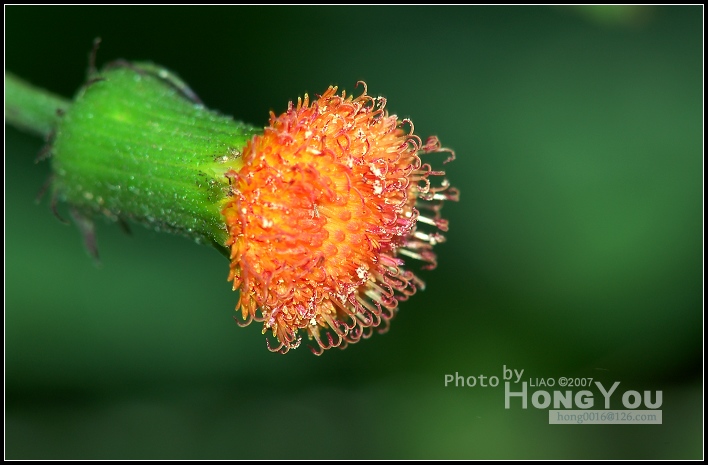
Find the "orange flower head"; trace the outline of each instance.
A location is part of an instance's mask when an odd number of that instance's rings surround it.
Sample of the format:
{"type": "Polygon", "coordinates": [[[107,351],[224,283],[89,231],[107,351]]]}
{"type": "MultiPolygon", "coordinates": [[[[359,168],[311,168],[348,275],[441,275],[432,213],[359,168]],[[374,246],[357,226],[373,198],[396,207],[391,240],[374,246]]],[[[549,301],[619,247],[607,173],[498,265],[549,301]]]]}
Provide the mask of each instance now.
{"type": "Polygon", "coordinates": [[[243,151],[243,169],[227,172],[233,190],[223,210],[229,235],[227,245],[232,253],[229,279],[240,293],[239,306],[246,325],[255,320],[264,323],[263,333],[270,331],[278,341],[268,349],[284,353],[300,345],[302,331],[318,344],[312,350],[317,354],[331,347],[342,347],[371,335],[374,328],[385,332],[400,303],[424,287],[424,282],[404,267],[404,257],[422,260],[427,268],[435,268],[436,259],[432,246],[445,240],[439,231],[447,231],[447,222],[438,215],[444,200],[457,200],[459,192],[444,179],[436,186],[431,185],[431,177],[445,175],[420,161],[419,153],[450,152],[447,161],[454,159],[454,152],[441,147],[436,137],[430,137],[424,145],[409,120],[399,120],[385,110],[386,99],[368,96],[365,84],[363,94],[357,97],[338,95],[335,86],[311,103],[307,95],[277,118],[271,111],[270,124],[261,135],[253,136],[243,151]]]}

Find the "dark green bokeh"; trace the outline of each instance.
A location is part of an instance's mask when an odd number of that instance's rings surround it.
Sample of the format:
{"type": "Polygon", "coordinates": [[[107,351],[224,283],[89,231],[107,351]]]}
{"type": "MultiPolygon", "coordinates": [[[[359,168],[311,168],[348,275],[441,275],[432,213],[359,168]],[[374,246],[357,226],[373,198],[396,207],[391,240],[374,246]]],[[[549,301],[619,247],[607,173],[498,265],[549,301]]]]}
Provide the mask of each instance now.
{"type": "Polygon", "coordinates": [[[118,58],[153,61],[175,70],[210,107],[256,125],[265,125],[269,109],[279,113],[303,92],[320,93],[331,83],[352,91],[357,80],[366,80],[371,94],[386,96],[390,112],[412,119],[420,136],[435,134],[459,156],[446,169],[462,200],[443,209],[451,224],[447,243],[439,246],[439,269],[420,273],[429,286],[403,305],[389,333],[316,358],[303,348],[284,356],[268,353],[259,327],[238,328],[231,319],[237,298],[226,281],[228,263],[215,250],[136,227],[131,238],[114,225],[99,224],[100,269],[84,253],[77,231],[56,221],[44,201],[40,207],[33,202],[48,174],[48,164],[32,164],[42,142],[8,128],[6,138],[6,458],[221,458],[702,458],[702,7],[565,8],[295,7],[11,7],[6,8],[6,69],[58,93],[72,96],[84,78],[93,37],[103,37],[98,64],[118,58]],[[547,411],[504,407],[502,388],[444,388],[444,374],[501,375],[503,365],[525,370],[525,377],[583,376],[620,384],[620,390],[664,390],[663,425],[548,425],[547,411]]]}

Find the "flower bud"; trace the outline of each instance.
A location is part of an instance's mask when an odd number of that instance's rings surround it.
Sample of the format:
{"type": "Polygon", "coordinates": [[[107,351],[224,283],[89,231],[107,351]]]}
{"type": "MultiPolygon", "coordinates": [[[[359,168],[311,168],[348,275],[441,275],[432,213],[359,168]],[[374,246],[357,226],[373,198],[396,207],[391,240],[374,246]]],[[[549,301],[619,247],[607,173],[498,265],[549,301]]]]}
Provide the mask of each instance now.
{"type": "Polygon", "coordinates": [[[422,156],[446,151],[451,161],[455,153],[442,147],[435,136],[424,142],[414,133],[412,122],[387,114],[385,98],[368,96],[366,89],[356,99],[331,87],[312,102],[307,95],[278,117],[271,113],[270,125],[261,131],[205,108],[189,88],[168,71],[151,64],[120,63],[103,71],[83,88],[58,125],[52,146],[53,192],[55,199],[67,202],[90,247],[94,244],[91,218],[100,214],[114,220],[139,222],[154,229],[177,233],[214,246],[231,258],[229,279],[240,294],[238,305],[244,326],[255,320],[276,339],[268,348],[284,353],[299,346],[303,334],[315,341],[314,353],[333,347],[342,347],[371,335],[374,329],[385,332],[400,303],[425,286],[406,261],[419,260],[426,269],[437,265],[433,246],[443,241],[447,223],[439,214],[444,200],[458,200],[458,190],[451,188],[443,173],[420,160],[422,156]]]}
{"type": "Polygon", "coordinates": [[[413,131],[412,123],[387,113],[384,99],[370,97],[366,91],[356,98],[336,95],[337,87],[331,87],[312,104],[307,96],[280,116],[271,115],[270,125],[263,134],[254,136],[244,148],[244,168],[228,171],[234,193],[223,211],[229,233],[228,245],[231,249],[231,280],[241,293],[239,306],[246,324],[253,320],[263,322],[263,332],[270,331],[277,341],[271,350],[285,352],[300,345],[300,333],[305,333],[317,343],[315,354],[331,347],[341,347],[369,336],[373,328],[386,330],[400,303],[425,285],[404,263],[403,257],[422,261],[431,269],[437,262],[431,247],[445,239],[439,232],[447,230],[447,223],[439,214],[443,200],[457,200],[458,194],[443,177],[435,186],[431,180],[445,175],[421,162],[419,155],[437,152],[449,152],[433,137],[423,144],[413,131]]]}

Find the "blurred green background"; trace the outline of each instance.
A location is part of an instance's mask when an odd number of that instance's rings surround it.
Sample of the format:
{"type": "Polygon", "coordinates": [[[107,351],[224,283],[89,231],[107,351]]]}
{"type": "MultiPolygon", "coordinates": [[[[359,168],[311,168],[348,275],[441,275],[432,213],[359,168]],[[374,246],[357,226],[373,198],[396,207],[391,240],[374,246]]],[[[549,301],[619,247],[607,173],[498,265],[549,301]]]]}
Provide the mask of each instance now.
{"type": "Polygon", "coordinates": [[[352,91],[357,80],[366,80],[371,94],[386,96],[390,112],[412,119],[420,136],[435,134],[459,156],[446,169],[462,200],[443,209],[451,225],[447,243],[438,246],[439,269],[420,273],[429,287],[404,304],[387,334],[315,358],[305,347],[284,356],[268,353],[259,327],[238,328],[231,319],[237,298],[227,282],[228,264],[215,250],[134,226],[132,237],[102,221],[97,228],[102,266],[96,267],[84,251],[77,231],[56,221],[45,199],[39,207],[34,198],[50,172],[48,163],[32,164],[43,142],[8,127],[5,150],[5,325],[5,452],[8,459],[118,459],[373,458],[682,459],[702,457],[703,392],[702,311],[702,7],[89,7],[5,6],[6,69],[62,95],[72,96],[84,79],[93,38],[102,37],[98,65],[118,58],[153,61],[175,70],[210,107],[257,125],[266,125],[269,110],[279,113],[297,96],[322,92],[331,83],[352,91]],[[524,379],[581,375],[632,390],[663,390],[663,425],[549,425],[546,410],[504,408],[503,388],[445,388],[444,374],[501,376],[502,365],[525,370],[524,379]]]}

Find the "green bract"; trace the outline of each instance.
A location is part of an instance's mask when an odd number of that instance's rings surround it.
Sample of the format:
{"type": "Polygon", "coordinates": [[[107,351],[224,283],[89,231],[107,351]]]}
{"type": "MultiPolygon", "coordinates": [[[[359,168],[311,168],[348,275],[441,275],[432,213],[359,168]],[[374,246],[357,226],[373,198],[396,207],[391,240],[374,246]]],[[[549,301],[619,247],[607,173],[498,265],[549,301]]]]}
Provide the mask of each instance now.
{"type": "Polygon", "coordinates": [[[180,233],[197,241],[211,243],[223,250],[227,235],[220,207],[229,193],[229,182],[223,173],[241,168],[241,150],[258,129],[205,108],[187,86],[166,70],[151,64],[120,63],[98,74],[84,86],[57,126],[52,148],[53,192],[57,199],[70,204],[73,212],[82,218],[104,215],[112,219],[136,221],[154,229],[180,233]]]}

